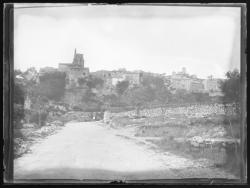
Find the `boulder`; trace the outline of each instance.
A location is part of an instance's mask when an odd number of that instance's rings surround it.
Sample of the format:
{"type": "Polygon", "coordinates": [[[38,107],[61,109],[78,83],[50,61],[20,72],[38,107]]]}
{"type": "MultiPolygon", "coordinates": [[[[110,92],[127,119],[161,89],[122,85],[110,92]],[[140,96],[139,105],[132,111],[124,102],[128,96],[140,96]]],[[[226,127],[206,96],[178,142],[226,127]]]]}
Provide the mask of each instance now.
{"type": "Polygon", "coordinates": [[[26,123],[21,126],[24,128],[34,128],[38,126],[34,123],[26,123]]]}
{"type": "Polygon", "coordinates": [[[56,126],[63,126],[64,125],[63,122],[62,122],[58,120],[52,122],[49,124],[56,126]]]}
{"type": "Polygon", "coordinates": [[[191,145],[195,147],[199,147],[201,143],[202,144],[204,141],[205,140],[201,137],[199,136],[195,136],[190,139],[189,140],[191,145]]]}

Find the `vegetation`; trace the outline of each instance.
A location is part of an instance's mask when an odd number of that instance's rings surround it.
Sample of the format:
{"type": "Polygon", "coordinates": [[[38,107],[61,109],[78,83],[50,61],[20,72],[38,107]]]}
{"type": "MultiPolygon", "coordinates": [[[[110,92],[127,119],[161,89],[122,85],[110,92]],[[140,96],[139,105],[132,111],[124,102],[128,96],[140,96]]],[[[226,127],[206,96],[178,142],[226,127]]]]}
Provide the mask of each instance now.
{"type": "Polygon", "coordinates": [[[146,104],[153,100],[153,97],[152,92],[150,92],[148,88],[141,86],[136,87],[132,88],[125,93],[123,100],[127,101],[127,103],[133,106],[136,110],[137,117],[138,116],[140,115],[140,111],[144,106],[145,108],[146,104]]]}
{"type": "Polygon", "coordinates": [[[58,71],[59,72],[50,72],[46,73],[39,77],[40,83],[37,85],[36,90],[38,95],[41,96],[45,97],[51,100],[59,101],[64,95],[65,86],[65,82],[66,74],[58,71]]]}
{"type": "Polygon", "coordinates": [[[156,98],[159,103],[163,105],[161,107],[162,113],[163,114],[165,114],[166,108],[169,103],[171,99],[172,95],[169,90],[165,87],[164,87],[160,88],[160,89],[156,91],[156,98]]]}
{"type": "MultiPolygon", "coordinates": [[[[240,90],[241,88],[240,83],[240,79],[241,79],[239,71],[236,69],[232,71],[228,71],[226,74],[227,79],[225,81],[221,82],[221,89],[224,95],[222,98],[222,102],[223,101],[226,114],[225,125],[227,125],[225,128],[230,135],[235,138],[240,138],[240,124],[241,126],[240,119],[240,90]]],[[[240,165],[242,161],[242,158],[241,153],[239,149],[239,144],[237,144],[226,147],[227,159],[226,164],[227,162],[229,170],[235,171],[235,172],[239,174],[240,172],[240,165]]]]}
{"type": "Polygon", "coordinates": [[[116,85],[116,91],[119,96],[123,95],[124,92],[128,89],[129,85],[129,81],[125,80],[123,81],[119,81],[116,85]]]}
{"type": "Polygon", "coordinates": [[[24,117],[24,100],[25,94],[21,83],[16,79],[15,78],[14,87],[14,101],[13,99],[14,105],[14,114],[13,118],[14,122],[14,128],[19,128],[21,124],[21,121],[24,117]]]}
{"type": "MultiPolygon", "coordinates": [[[[112,107],[118,107],[125,108],[133,106],[139,116],[140,110],[146,107],[156,106],[161,107],[163,115],[165,113],[166,107],[174,104],[178,105],[185,104],[200,104],[207,103],[212,101],[208,94],[200,93],[190,93],[185,90],[176,90],[174,94],[170,89],[170,83],[166,82],[163,77],[158,77],[147,74],[143,75],[142,84],[137,86],[129,87],[129,81],[126,80],[118,82],[116,86],[112,92],[108,94],[102,93],[104,82],[102,79],[91,75],[87,77],[78,79],[78,84],[81,86],[85,86],[86,90],[82,94],[81,104],[79,104],[77,108],[82,110],[91,108],[92,109],[106,109],[112,107]]],[[[25,85],[24,96],[29,96],[32,101],[33,110],[37,112],[39,117],[44,113],[46,113],[46,104],[50,101],[60,101],[64,95],[66,82],[67,81],[65,73],[56,71],[54,72],[49,72],[45,73],[38,78],[40,82],[30,79],[25,81],[25,85]]],[[[228,79],[221,84],[221,88],[224,94],[223,101],[225,104],[232,103],[238,107],[239,105],[239,73],[236,69],[235,71],[226,73],[228,79]]],[[[28,72],[36,72],[35,68],[31,68],[23,73],[18,70],[14,71],[16,75],[28,74],[28,72]]],[[[36,120],[41,118],[32,118],[36,120]]],[[[41,116],[46,117],[46,114],[41,116]]],[[[19,98],[19,100],[25,100],[23,99],[19,98]]],[[[17,93],[19,92],[17,88],[17,93]]]]}
{"type": "Polygon", "coordinates": [[[240,83],[240,74],[238,70],[236,68],[235,70],[227,72],[226,75],[227,79],[225,81],[221,82],[221,89],[224,95],[222,99],[224,104],[226,105],[229,104],[233,104],[233,108],[234,106],[236,110],[236,113],[239,113],[240,111],[240,88],[241,90],[240,83]]]}
{"type": "Polygon", "coordinates": [[[143,77],[142,84],[138,86],[129,87],[129,82],[127,81],[118,82],[115,89],[118,96],[105,96],[105,104],[109,103],[109,106],[120,106],[121,108],[125,108],[125,106],[132,106],[136,109],[138,117],[140,113],[140,110],[146,107],[150,107],[154,106],[161,107],[162,113],[163,114],[165,113],[167,106],[173,105],[173,104],[177,105],[188,104],[201,104],[213,102],[212,101],[208,94],[202,93],[190,93],[183,89],[176,90],[176,93],[171,92],[170,83],[165,81],[163,77],[157,77],[150,75],[144,75],[143,77]]]}
{"type": "Polygon", "coordinates": [[[101,78],[95,77],[90,75],[90,76],[84,78],[80,78],[79,77],[78,82],[80,86],[86,85],[87,87],[91,89],[94,88],[99,88],[103,86],[104,82],[101,78]]]}

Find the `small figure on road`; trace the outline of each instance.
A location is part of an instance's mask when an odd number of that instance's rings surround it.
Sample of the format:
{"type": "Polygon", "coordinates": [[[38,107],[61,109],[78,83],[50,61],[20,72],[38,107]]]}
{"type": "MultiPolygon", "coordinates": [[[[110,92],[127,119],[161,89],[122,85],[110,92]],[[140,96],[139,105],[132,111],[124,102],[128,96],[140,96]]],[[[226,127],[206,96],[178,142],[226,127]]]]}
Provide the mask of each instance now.
{"type": "Polygon", "coordinates": [[[93,112],[93,120],[96,120],[96,112],[93,112]]]}

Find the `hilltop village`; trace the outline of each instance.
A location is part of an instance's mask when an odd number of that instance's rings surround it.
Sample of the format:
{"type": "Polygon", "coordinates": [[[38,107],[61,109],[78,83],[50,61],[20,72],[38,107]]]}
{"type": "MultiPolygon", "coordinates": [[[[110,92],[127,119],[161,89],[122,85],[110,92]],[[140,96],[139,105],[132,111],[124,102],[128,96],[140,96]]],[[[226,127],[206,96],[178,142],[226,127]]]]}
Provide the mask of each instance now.
{"type": "Polygon", "coordinates": [[[58,71],[66,73],[65,82],[65,91],[64,102],[68,103],[72,105],[78,104],[81,99],[81,95],[84,91],[86,85],[81,85],[81,80],[87,79],[90,77],[101,79],[103,82],[102,89],[97,90],[96,88],[93,88],[92,91],[97,94],[101,94],[105,95],[114,94],[116,85],[121,82],[126,81],[129,83],[129,88],[141,85],[144,77],[149,76],[153,77],[160,78],[164,80],[164,84],[169,88],[172,93],[174,93],[178,90],[183,90],[189,93],[201,93],[209,95],[211,97],[219,97],[223,95],[220,89],[220,83],[221,79],[217,79],[210,76],[206,79],[201,79],[194,75],[190,75],[187,71],[185,67],[179,72],[174,72],[170,75],[159,74],[142,71],[127,71],[125,68],[111,71],[105,70],[101,70],[94,72],[90,72],[89,68],[85,66],[85,60],[83,54],[79,53],[75,49],[72,63],[59,63],[58,68],[48,67],[41,68],[38,73],[35,68],[31,68],[21,75],[19,75],[19,78],[29,80],[34,80],[39,83],[39,78],[44,74],[58,71]]]}

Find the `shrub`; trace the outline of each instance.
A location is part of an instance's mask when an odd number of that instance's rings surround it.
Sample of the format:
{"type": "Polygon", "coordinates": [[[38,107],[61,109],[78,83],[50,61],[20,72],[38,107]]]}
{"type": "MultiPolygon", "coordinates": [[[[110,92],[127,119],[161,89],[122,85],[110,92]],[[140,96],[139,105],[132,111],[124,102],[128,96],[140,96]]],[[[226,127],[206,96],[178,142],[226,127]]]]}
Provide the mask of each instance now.
{"type": "MultiPolygon", "coordinates": [[[[37,113],[32,113],[30,118],[30,122],[33,123],[39,124],[39,113],[35,112],[37,113]]],[[[41,120],[41,126],[45,125],[48,114],[47,112],[41,112],[40,116],[41,120]]]]}
{"type": "Polygon", "coordinates": [[[58,101],[63,97],[65,89],[64,89],[66,84],[65,82],[66,74],[58,71],[54,71],[56,72],[48,72],[38,78],[40,78],[40,82],[36,88],[35,89],[38,95],[40,95],[49,99],[58,101]]]}
{"type": "Polygon", "coordinates": [[[82,111],[82,108],[78,106],[74,106],[71,108],[75,111],[82,111]]]}

